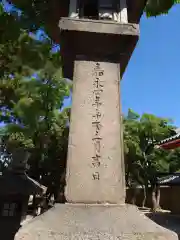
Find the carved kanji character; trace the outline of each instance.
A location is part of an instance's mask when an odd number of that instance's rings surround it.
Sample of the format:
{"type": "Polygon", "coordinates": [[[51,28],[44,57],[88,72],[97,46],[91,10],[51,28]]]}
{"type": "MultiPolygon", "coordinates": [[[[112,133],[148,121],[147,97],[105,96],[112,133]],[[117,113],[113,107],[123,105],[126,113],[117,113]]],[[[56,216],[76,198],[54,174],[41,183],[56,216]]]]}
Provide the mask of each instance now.
{"type": "Polygon", "coordinates": [[[102,126],[100,122],[96,121],[94,122],[92,122],[92,124],[95,128],[95,136],[98,136],[100,132],[100,130],[102,126]]]}
{"type": "Polygon", "coordinates": [[[100,111],[98,110],[100,109],[96,109],[96,112],[93,116],[93,118],[95,122],[99,122],[99,118],[100,119],[102,115],[100,111]]]}
{"type": "Polygon", "coordinates": [[[93,180],[100,180],[100,176],[99,172],[95,172],[94,174],[93,172],[93,180]]]}
{"type": "Polygon", "coordinates": [[[100,81],[100,79],[96,77],[96,79],[95,79],[93,84],[96,89],[100,89],[104,87],[102,86],[104,86],[102,81],[100,81]]]}
{"type": "Polygon", "coordinates": [[[93,138],[93,139],[95,150],[95,154],[100,154],[101,142],[101,138],[100,137],[97,137],[93,138]]]}
{"type": "Polygon", "coordinates": [[[101,156],[96,154],[93,158],[92,156],[93,161],[92,164],[94,167],[99,167],[100,165],[100,160],[101,156]]]}

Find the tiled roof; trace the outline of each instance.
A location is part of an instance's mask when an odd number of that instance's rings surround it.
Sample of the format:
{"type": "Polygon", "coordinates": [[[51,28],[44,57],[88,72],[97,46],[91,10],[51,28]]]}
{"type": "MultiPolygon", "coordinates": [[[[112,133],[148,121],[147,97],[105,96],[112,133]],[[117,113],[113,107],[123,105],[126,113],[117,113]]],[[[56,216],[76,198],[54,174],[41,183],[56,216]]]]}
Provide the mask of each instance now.
{"type": "Polygon", "coordinates": [[[175,140],[180,139],[180,133],[177,134],[171,137],[165,139],[159,142],[159,145],[170,142],[171,141],[175,140]]]}
{"type": "Polygon", "coordinates": [[[175,132],[176,134],[159,142],[157,145],[159,145],[167,143],[175,140],[180,139],[180,128],[176,128],[178,129],[175,129],[175,132]]]}
{"type": "Polygon", "coordinates": [[[164,177],[158,178],[158,182],[160,185],[175,186],[180,186],[180,174],[172,175],[174,174],[170,175],[164,177]]]}

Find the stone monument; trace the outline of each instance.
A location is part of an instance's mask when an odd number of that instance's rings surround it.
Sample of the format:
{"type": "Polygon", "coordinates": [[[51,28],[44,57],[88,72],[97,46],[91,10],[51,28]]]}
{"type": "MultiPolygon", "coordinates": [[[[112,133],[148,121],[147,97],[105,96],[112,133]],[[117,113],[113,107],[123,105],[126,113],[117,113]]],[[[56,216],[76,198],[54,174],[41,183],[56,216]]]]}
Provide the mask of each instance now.
{"type": "Polygon", "coordinates": [[[142,0],[99,0],[70,0],[69,11],[69,16],[61,18],[59,23],[64,76],[73,80],[73,94],[68,152],[65,195],[68,203],[57,205],[46,213],[36,218],[17,233],[16,239],[33,240],[43,240],[50,239],[63,240],[67,239],[78,240],[136,240],[140,239],[153,240],[178,239],[175,233],[164,229],[157,225],[142,214],[133,206],[125,204],[125,191],[123,147],[119,84],[129,60],[139,38],[139,21],[145,5],[146,1],[142,0]]]}

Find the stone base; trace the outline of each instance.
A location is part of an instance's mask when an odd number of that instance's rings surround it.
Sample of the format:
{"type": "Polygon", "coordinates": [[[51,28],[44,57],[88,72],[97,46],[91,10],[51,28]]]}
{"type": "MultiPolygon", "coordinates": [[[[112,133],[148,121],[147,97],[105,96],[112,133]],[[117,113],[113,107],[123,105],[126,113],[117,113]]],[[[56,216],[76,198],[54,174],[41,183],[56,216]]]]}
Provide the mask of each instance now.
{"type": "Polygon", "coordinates": [[[36,218],[26,225],[23,226],[16,235],[15,240],[80,240],[178,240],[177,234],[161,227],[153,222],[142,213],[140,213],[136,207],[131,205],[86,205],[64,204],[57,204],[56,206],[44,214],[36,218]]]}

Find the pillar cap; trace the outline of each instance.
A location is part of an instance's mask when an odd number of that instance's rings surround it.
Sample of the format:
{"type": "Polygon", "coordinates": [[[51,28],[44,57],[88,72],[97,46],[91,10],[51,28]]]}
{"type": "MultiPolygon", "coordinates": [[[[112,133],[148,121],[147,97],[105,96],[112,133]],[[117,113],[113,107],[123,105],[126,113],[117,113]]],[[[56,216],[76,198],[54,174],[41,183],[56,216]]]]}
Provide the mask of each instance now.
{"type": "Polygon", "coordinates": [[[67,78],[72,79],[73,73],[73,63],[77,55],[82,55],[86,56],[86,60],[101,61],[107,60],[108,61],[119,63],[121,64],[121,77],[122,77],[133,51],[139,38],[140,33],[138,24],[128,23],[126,24],[109,21],[99,20],[84,19],[62,18],[59,23],[60,30],[61,48],[62,64],[64,77],[67,78]]]}

